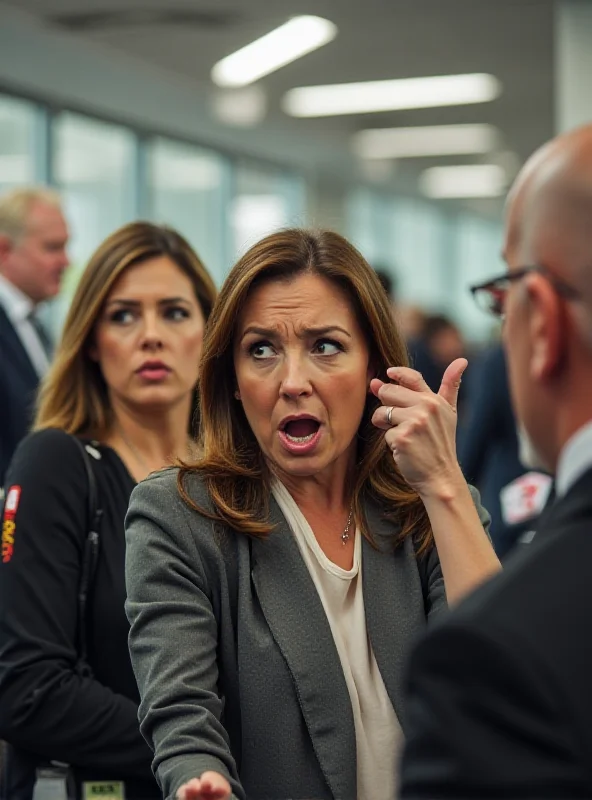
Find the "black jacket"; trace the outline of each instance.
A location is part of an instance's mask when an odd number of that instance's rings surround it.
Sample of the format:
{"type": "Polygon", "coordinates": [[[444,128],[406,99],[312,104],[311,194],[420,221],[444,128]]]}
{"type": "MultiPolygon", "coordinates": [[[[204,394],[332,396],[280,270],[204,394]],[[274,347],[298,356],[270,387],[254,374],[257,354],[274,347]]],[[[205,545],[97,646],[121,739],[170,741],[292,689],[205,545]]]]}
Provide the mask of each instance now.
{"type": "Polygon", "coordinates": [[[506,570],[472,595],[442,624],[425,637],[414,652],[408,671],[408,718],[407,743],[402,764],[402,798],[556,798],[592,798],[592,637],[590,633],[590,564],[592,560],[592,470],[588,471],[541,519],[534,542],[510,562],[506,570]]]}
{"type": "Polygon", "coordinates": [[[3,485],[5,474],[13,454],[19,442],[27,433],[31,424],[35,397],[39,382],[39,378],[19,337],[1,304],[0,305],[0,486],[3,485]]]}
{"type": "Polygon", "coordinates": [[[126,781],[126,800],[143,800],[160,797],[150,769],[151,752],[140,734],[137,716],[139,697],[127,646],[128,625],[124,610],[125,592],[124,562],[125,558],[124,519],[134,482],[116,453],[110,447],[98,447],[101,457],[94,465],[103,516],[98,563],[88,602],[87,625],[88,662],[93,675],[82,678],[76,671],[77,598],[84,541],[88,528],[88,481],[80,451],[71,437],[59,430],[45,430],[27,437],[19,447],[7,474],[5,520],[11,516],[10,506],[17,494],[10,487],[18,487],[18,506],[12,522],[13,552],[0,565],[0,736],[13,746],[8,794],[10,800],[21,797],[14,788],[20,784],[19,768],[28,759],[52,759],[72,764],[79,781],[126,781]]]}

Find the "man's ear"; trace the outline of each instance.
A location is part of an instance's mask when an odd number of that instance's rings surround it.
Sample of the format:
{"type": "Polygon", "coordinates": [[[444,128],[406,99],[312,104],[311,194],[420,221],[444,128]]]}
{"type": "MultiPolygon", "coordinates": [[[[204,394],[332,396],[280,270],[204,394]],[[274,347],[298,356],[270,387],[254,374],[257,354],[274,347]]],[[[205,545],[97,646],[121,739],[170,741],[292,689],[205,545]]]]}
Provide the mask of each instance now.
{"type": "Polygon", "coordinates": [[[543,276],[533,274],[525,279],[524,288],[528,294],[529,316],[529,333],[531,344],[530,377],[537,382],[548,380],[559,370],[564,361],[566,342],[565,315],[565,309],[562,301],[558,294],[543,276]]]}

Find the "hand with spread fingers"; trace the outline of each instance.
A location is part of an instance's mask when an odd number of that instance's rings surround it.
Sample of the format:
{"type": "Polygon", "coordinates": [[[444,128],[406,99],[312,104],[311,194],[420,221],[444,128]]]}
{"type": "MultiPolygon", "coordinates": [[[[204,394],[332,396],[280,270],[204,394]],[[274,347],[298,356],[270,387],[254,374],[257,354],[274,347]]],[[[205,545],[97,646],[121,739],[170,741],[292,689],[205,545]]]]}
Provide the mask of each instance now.
{"type": "Polygon", "coordinates": [[[370,388],[383,404],[374,412],[372,423],[385,431],[385,439],[404,478],[421,496],[440,491],[462,478],[456,455],[457,398],[462,375],[467,366],[467,359],[460,358],[451,363],[444,374],[439,392],[435,394],[428,386],[419,372],[406,367],[392,367],[387,370],[387,376],[395,383],[385,383],[378,379],[372,380],[370,388]]]}
{"type": "Polygon", "coordinates": [[[230,800],[232,794],[230,785],[226,778],[218,773],[213,771],[203,772],[200,778],[195,778],[182,785],[177,792],[176,796],[176,800],[230,800]]]}

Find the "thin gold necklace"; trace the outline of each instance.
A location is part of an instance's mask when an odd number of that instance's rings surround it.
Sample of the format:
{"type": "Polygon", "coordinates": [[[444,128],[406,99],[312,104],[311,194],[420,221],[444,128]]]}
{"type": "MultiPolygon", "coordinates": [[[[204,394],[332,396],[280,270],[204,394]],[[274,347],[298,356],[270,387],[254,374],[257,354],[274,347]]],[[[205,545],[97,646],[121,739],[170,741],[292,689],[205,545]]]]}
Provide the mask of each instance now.
{"type": "Polygon", "coordinates": [[[341,535],[342,544],[344,547],[351,537],[350,528],[352,523],[353,515],[353,505],[350,509],[346,525],[341,535]]]}

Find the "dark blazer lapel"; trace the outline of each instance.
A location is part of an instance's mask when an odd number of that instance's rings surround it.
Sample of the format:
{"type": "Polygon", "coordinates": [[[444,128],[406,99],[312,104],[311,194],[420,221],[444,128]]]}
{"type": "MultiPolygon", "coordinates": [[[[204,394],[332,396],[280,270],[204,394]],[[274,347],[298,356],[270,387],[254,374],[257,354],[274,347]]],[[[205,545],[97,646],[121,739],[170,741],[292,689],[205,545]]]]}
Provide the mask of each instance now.
{"type": "MultiPolygon", "coordinates": [[[[542,514],[537,523],[535,541],[547,538],[563,532],[565,525],[576,521],[581,518],[588,519],[592,508],[592,466],[582,474],[564,496],[555,499],[550,506],[542,514]]],[[[526,552],[530,545],[525,548],[526,552]]]]}
{"type": "Polygon", "coordinates": [[[347,687],[329,624],[320,599],[294,537],[272,496],[270,512],[271,521],[277,526],[266,541],[252,540],[252,578],[262,610],[273,637],[287,663],[294,681],[302,712],[322,771],[334,797],[338,800],[346,800],[353,797],[352,788],[356,786],[356,748],[353,716],[347,687]]]}
{"type": "Polygon", "coordinates": [[[13,369],[16,369],[31,387],[35,388],[39,382],[39,378],[31,361],[17,333],[3,308],[0,304],[0,350],[4,365],[9,361],[13,369]]]}
{"type": "Polygon", "coordinates": [[[426,622],[421,582],[417,568],[403,567],[407,561],[415,561],[415,555],[410,540],[393,553],[392,544],[395,529],[394,524],[383,519],[376,505],[369,503],[366,508],[368,524],[379,549],[375,549],[366,539],[362,543],[362,566],[364,598],[367,630],[376,660],[386,688],[400,723],[405,728],[404,700],[402,678],[413,641],[426,622]]]}

